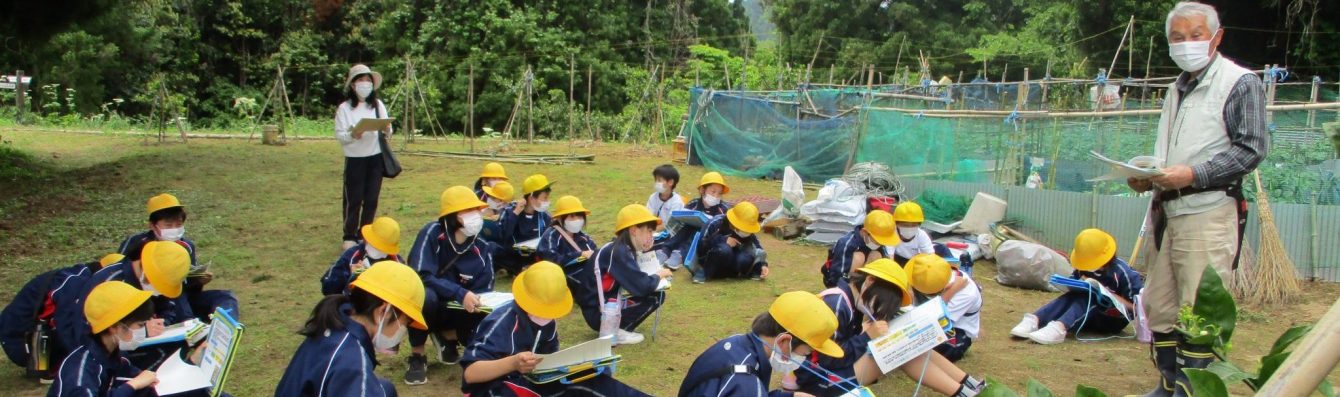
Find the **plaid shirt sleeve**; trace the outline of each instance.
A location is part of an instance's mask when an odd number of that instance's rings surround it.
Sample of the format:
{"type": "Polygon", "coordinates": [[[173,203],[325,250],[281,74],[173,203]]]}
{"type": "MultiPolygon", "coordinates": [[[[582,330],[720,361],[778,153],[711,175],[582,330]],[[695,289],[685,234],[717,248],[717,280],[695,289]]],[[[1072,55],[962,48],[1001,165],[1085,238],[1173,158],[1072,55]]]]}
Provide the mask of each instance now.
{"type": "Polygon", "coordinates": [[[1269,143],[1269,137],[1267,131],[1264,87],[1260,77],[1254,74],[1246,74],[1237,81],[1226,101],[1223,115],[1231,147],[1227,150],[1214,156],[1209,160],[1193,167],[1194,180],[1193,186],[1201,188],[1227,185],[1239,180],[1254,169],[1265,158],[1269,143]]]}

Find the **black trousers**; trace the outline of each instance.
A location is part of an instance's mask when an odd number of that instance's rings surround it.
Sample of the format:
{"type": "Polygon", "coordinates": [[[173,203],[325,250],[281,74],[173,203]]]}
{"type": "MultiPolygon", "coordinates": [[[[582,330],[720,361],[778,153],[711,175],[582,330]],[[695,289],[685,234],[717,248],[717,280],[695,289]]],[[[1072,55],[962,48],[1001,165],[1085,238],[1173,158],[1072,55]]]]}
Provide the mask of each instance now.
{"type": "Polygon", "coordinates": [[[369,224],[375,219],[384,171],[384,164],[380,153],[373,156],[353,158],[345,157],[343,198],[342,202],[343,224],[343,241],[357,241],[361,239],[360,230],[361,226],[369,224]]]}

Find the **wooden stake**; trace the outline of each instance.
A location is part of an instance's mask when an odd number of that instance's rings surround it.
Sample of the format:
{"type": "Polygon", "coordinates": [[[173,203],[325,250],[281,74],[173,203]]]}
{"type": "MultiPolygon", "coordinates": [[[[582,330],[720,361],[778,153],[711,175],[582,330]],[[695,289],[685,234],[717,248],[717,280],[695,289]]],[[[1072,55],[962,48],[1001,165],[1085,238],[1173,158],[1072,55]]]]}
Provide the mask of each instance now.
{"type": "Polygon", "coordinates": [[[1272,377],[1254,394],[1259,397],[1288,396],[1306,396],[1312,394],[1325,378],[1340,362],[1340,333],[1340,300],[1336,300],[1328,311],[1295,346],[1292,352],[1277,369],[1272,377]]]}
{"type": "Polygon", "coordinates": [[[591,65],[588,65],[587,78],[588,85],[587,86],[587,93],[585,115],[585,124],[593,142],[598,141],[595,132],[590,123],[592,94],[593,77],[593,70],[591,65]]]}
{"type": "Polygon", "coordinates": [[[730,79],[730,72],[728,64],[723,64],[724,70],[724,75],[726,82],[726,90],[732,90],[733,86],[730,79]]]}
{"type": "Polygon", "coordinates": [[[834,65],[830,64],[829,72],[828,75],[827,84],[831,85],[833,83],[834,65]]]}
{"type": "Polygon", "coordinates": [[[21,125],[24,124],[25,109],[26,111],[25,101],[27,86],[23,83],[24,71],[20,69],[16,71],[17,80],[15,84],[16,96],[15,95],[16,115],[16,123],[21,125]]]}
{"type": "Polygon", "coordinates": [[[570,55],[569,64],[569,101],[567,113],[568,113],[567,138],[570,142],[574,139],[573,131],[574,127],[573,110],[575,106],[575,97],[574,93],[575,87],[575,66],[573,57],[570,55]]]}
{"type": "MultiPolygon", "coordinates": [[[[1320,78],[1314,78],[1311,85],[1310,103],[1317,103],[1318,101],[1320,90],[1320,78]]],[[[1315,127],[1316,121],[1316,111],[1314,110],[1308,112],[1308,127],[1311,128],[1315,127]]]]}
{"type": "Polygon", "coordinates": [[[528,64],[526,72],[526,88],[527,116],[528,142],[534,144],[533,112],[533,86],[534,76],[532,68],[528,64]]]}
{"type": "Polygon", "coordinates": [[[467,122],[467,133],[470,143],[470,152],[474,154],[475,148],[475,129],[474,106],[474,92],[475,88],[474,83],[474,65],[472,60],[469,66],[469,71],[467,99],[468,103],[467,108],[468,117],[467,122]]]}
{"type": "MultiPolygon", "coordinates": [[[[413,140],[413,133],[416,129],[415,122],[416,107],[414,105],[415,94],[407,95],[406,108],[406,126],[404,134],[407,140],[413,140]]],[[[414,72],[412,60],[407,57],[405,63],[405,87],[413,91],[414,72]]]]}
{"type": "MultiPolygon", "coordinates": [[[[816,61],[818,52],[820,51],[824,38],[826,34],[826,30],[822,32],[821,31],[821,35],[816,43],[815,49],[813,53],[812,57],[806,68],[805,79],[806,84],[810,83],[811,79],[811,72],[815,61],[816,61]]],[[[830,81],[831,79],[831,72],[830,74],[830,81]]]]}

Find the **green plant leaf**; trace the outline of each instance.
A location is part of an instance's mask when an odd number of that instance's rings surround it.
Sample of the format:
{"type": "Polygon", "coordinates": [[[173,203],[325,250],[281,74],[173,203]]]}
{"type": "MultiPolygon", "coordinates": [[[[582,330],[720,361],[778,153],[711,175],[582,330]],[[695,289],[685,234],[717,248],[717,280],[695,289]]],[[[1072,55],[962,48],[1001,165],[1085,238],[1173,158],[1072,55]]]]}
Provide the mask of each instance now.
{"type": "Polygon", "coordinates": [[[1244,371],[1229,362],[1221,361],[1214,361],[1206,369],[1220,377],[1227,385],[1245,380],[1256,378],[1255,374],[1244,371]]]}
{"type": "Polygon", "coordinates": [[[1319,385],[1317,391],[1325,397],[1336,397],[1335,391],[1333,386],[1328,379],[1323,379],[1319,385]]]}
{"type": "Polygon", "coordinates": [[[1279,367],[1287,358],[1291,352],[1284,352],[1265,356],[1260,359],[1261,364],[1256,377],[1249,381],[1254,389],[1258,389],[1265,384],[1279,367]]]}
{"type": "Polygon", "coordinates": [[[1026,384],[1026,392],[1028,397],[1054,397],[1053,393],[1044,385],[1035,379],[1030,378],[1026,384]]]}
{"type": "Polygon", "coordinates": [[[1187,368],[1182,370],[1186,375],[1188,379],[1196,397],[1228,397],[1226,383],[1215,374],[1204,369],[1187,368]]]}
{"type": "Polygon", "coordinates": [[[1095,388],[1084,385],[1076,385],[1075,397],[1108,397],[1105,393],[1095,388]]]}
{"type": "Polygon", "coordinates": [[[1206,266],[1201,278],[1193,311],[1197,315],[1219,328],[1220,341],[1224,346],[1230,342],[1236,324],[1237,308],[1232,296],[1225,287],[1220,276],[1212,266],[1206,266]]]}
{"type": "Polygon", "coordinates": [[[1020,397],[1016,392],[1012,390],[1002,382],[996,379],[987,377],[987,386],[977,395],[980,397],[1020,397]]]}
{"type": "Polygon", "coordinates": [[[1266,355],[1273,355],[1283,352],[1287,349],[1294,343],[1301,339],[1308,332],[1312,329],[1312,325],[1308,324],[1309,325],[1301,325],[1293,327],[1286,331],[1278,337],[1269,353],[1266,355]]]}

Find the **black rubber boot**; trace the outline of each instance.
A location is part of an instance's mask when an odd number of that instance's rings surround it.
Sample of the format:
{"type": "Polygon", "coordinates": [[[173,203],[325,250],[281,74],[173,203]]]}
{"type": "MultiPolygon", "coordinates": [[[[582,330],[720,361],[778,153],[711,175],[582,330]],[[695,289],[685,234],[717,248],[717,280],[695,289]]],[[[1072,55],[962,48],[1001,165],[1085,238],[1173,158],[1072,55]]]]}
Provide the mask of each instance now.
{"type": "Polygon", "coordinates": [[[1178,345],[1177,358],[1178,370],[1176,374],[1174,397],[1187,397],[1192,395],[1192,389],[1187,376],[1181,370],[1189,368],[1204,369],[1216,359],[1211,346],[1188,344],[1185,340],[1181,340],[1178,345]]]}
{"type": "Polygon", "coordinates": [[[1174,384],[1180,372],[1177,362],[1177,354],[1179,337],[1173,333],[1157,333],[1153,334],[1153,342],[1151,346],[1151,358],[1160,375],[1159,384],[1151,391],[1143,395],[1143,397],[1172,397],[1174,393],[1174,384]]]}

